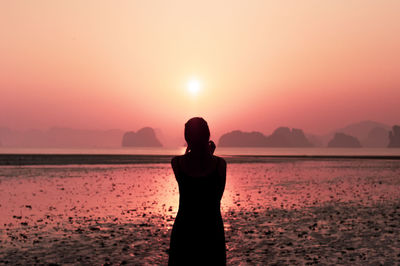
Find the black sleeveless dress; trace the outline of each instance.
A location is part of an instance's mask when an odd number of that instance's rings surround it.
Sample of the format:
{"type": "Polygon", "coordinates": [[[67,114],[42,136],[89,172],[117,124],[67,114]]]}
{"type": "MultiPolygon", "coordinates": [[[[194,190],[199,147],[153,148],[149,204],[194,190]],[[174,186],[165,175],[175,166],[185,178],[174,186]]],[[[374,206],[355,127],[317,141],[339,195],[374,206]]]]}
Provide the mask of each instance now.
{"type": "Polygon", "coordinates": [[[180,171],[180,166],[175,172],[180,194],[179,203],[179,209],[172,229],[168,265],[226,265],[226,257],[224,228],[220,210],[221,188],[219,187],[221,178],[218,173],[219,158],[217,158],[217,167],[213,172],[205,176],[197,177],[190,176],[185,174],[180,171]]]}

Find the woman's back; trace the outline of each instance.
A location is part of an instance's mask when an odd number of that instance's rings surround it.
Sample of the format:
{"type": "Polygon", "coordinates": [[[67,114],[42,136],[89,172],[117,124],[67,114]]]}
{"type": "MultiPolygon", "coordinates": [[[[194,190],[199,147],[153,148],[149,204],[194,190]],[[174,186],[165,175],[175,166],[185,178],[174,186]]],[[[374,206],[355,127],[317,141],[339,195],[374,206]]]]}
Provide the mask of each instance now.
{"type": "Polygon", "coordinates": [[[178,213],[174,225],[171,237],[170,259],[169,261],[170,265],[195,264],[211,263],[214,265],[225,265],[225,242],[223,224],[220,209],[220,202],[225,185],[226,165],[225,161],[221,158],[214,156],[210,156],[207,158],[191,158],[190,155],[179,156],[174,158],[171,163],[178,183],[180,195],[178,213]]]}
{"type": "Polygon", "coordinates": [[[212,212],[214,208],[220,208],[220,201],[224,188],[223,171],[225,163],[223,159],[215,156],[210,157],[202,166],[204,170],[200,168],[198,169],[192,164],[188,156],[180,156],[172,160],[173,169],[178,183],[180,194],[180,201],[179,210],[187,212],[196,212],[196,209],[208,212],[212,212]],[[194,210],[190,210],[193,206],[194,210]]]}

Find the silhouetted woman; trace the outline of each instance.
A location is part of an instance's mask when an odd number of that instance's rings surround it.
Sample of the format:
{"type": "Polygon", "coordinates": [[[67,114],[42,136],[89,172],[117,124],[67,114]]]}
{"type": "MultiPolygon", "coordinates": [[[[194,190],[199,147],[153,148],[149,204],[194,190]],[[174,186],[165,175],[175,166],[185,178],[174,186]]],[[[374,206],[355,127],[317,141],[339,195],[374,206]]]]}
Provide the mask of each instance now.
{"type": "Polygon", "coordinates": [[[226,179],[226,163],[224,159],[213,155],[215,148],[214,142],[210,141],[210,132],[207,123],[203,118],[196,117],[189,120],[185,125],[185,139],[187,143],[186,153],[181,156],[177,156],[172,159],[171,163],[176,179],[178,183],[180,196],[179,201],[179,209],[173,227],[171,236],[169,256],[169,265],[226,265],[226,258],[224,228],[220,210],[220,202],[224,191],[226,179]]]}

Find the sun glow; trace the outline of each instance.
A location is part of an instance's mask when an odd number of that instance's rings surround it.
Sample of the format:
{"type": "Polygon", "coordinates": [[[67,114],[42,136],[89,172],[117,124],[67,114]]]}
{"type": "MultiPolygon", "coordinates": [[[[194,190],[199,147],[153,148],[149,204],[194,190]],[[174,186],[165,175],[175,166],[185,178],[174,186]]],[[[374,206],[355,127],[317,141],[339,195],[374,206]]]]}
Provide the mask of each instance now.
{"type": "Polygon", "coordinates": [[[192,95],[197,95],[201,88],[201,86],[200,82],[196,79],[191,79],[187,84],[187,88],[188,92],[192,95]]]}

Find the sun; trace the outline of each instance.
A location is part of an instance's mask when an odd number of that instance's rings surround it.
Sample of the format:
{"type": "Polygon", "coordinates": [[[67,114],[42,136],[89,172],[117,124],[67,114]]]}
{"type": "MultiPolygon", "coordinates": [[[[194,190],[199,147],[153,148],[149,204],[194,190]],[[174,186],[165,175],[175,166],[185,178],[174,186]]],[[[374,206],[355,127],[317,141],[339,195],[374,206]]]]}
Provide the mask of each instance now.
{"type": "Polygon", "coordinates": [[[188,81],[187,85],[187,89],[189,93],[193,95],[197,95],[198,93],[201,89],[201,85],[199,81],[200,80],[194,79],[192,79],[188,81]]]}

